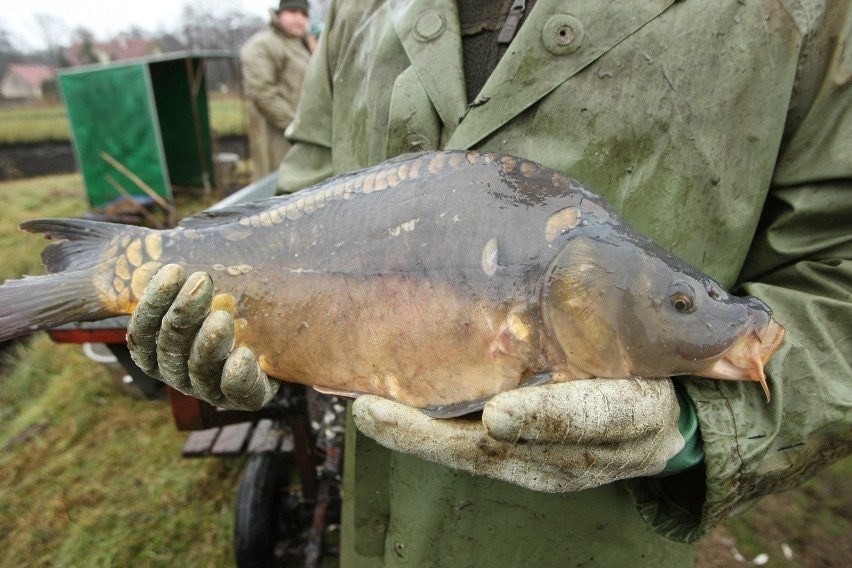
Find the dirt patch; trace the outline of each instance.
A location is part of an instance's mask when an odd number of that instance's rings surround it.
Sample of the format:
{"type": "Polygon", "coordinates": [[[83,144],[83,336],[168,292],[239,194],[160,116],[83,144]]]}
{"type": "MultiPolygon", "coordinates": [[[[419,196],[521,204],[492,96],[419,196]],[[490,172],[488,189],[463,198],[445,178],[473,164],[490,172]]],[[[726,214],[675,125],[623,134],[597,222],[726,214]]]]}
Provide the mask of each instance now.
{"type": "MultiPolygon", "coordinates": [[[[73,148],[71,142],[43,142],[35,144],[6,144],[0,145],[0,180],[7,180],[73,172],[78,171],[73,148]]],[[[244,158],[248,155],[246,138],[242,136],[231,136],[218,139],[218,152],[224,152],[235,153],[244,158]]]]}
{"type": "Polygon", "coordinates": [[[0,146],[0,179],[7,180],[53,174],[76,172],[76,163],[70,142],[47,142],[36,144],[27,144],[5,145],[0,146]]]}
{"type": "Polygon", "coordinates": [[[724,568],[763,565],[773,567],[831,568],[852,565],[852,497],[849,480],[852,469],[852,459],[847,458],[824,470],[798,489],[768,496],[743,515],[732,518],[716,529],[698,545],[696,568],[724,568]]]}

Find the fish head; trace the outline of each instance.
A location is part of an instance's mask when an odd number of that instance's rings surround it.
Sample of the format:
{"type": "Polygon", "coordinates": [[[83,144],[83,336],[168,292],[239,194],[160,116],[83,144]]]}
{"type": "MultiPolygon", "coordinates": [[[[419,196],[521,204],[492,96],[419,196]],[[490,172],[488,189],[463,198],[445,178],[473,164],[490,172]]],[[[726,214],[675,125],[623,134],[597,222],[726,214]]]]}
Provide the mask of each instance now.
{"type": "Polygon", "coordinates": [[[769,398],[764,366],[783,339],[785,329],[773,319],[771,309],[757,298],[731,296],[716,280],[686,264],[644,237],[624,228],[609,227],[602,230],[576,234],[566,240],[546,271],[541,296],[546,340],[546,352],[557,370],[560,364],[575,375],[604,377],[697,375],[711,378],[760,381],[769,398]]]}

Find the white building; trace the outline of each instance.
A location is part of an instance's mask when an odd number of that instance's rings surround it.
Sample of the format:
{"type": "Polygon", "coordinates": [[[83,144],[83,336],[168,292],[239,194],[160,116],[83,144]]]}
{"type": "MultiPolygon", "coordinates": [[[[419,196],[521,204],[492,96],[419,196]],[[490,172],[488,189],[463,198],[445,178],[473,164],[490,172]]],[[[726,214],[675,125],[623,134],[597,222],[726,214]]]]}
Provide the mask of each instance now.
{"type": "Polygon", "coordinates": [[[45,81],[55,79],[55,72],[53,68],[42,64],[10,64],[0,82],[0,96],[4,99],[41,99],[43,95],[42,86],[45,81]]]}

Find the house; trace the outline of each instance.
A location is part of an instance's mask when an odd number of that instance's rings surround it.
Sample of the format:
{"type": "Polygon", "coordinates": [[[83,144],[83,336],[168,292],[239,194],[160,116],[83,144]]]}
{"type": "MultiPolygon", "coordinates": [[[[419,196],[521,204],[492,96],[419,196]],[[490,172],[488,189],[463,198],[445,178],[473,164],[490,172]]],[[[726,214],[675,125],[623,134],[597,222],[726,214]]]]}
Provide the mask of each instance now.
{"type": "Polygon", "coordinates": [[[42,86],[45,81],[55,79],[56,75],[54,68],[41,64],[29,64],[13,63],[8,65],[7,69],[0,82],[0,96],[4,99],[41,99],[43,95],[42,86]]]}
{"type": "Polygon", "coordinates": [[[132,39],[122,36],[107,42],[93,42],[88,44],[78,43],[71,46],[64,51],[64,57],[70,66],[76,66],[94,63],[108,63],[114,61],[138,58],[162,54],[162,50],[156,41],[141,39],[132,39]]]}

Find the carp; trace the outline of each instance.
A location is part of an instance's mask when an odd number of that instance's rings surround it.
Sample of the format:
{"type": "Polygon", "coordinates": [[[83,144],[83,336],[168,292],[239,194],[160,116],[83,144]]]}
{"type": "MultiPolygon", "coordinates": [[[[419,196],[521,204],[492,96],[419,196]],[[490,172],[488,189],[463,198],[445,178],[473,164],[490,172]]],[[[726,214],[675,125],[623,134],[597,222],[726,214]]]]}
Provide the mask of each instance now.
{"type": "Polygon", "coordinates": [[[627,226],[602,198],[563,174],[533,162],[506,155],[450,151],[408,156],[333,178],[304,191],[187,217],[177,228],[163,231],[80,219],[46,219],[25,222],[21,228],[57,240],[41,254],[49,274],[8,281],[0,288],[0,340],[68,323],[132,313],[151,276],[168,262],[211,274],[216,293],[228,295],[235,322],[235,344],[250,348],[269,377],[313,386],[322,391],[353,396],[371,392],[446,418],[479,409],[495,393],[528,385],[579,378],[696,375],[709,378],[759,381],[769,399],[764,366],[784,337],[784,329],[760,299],[730,296],[716,280],[689,266],[627,226]]]}

